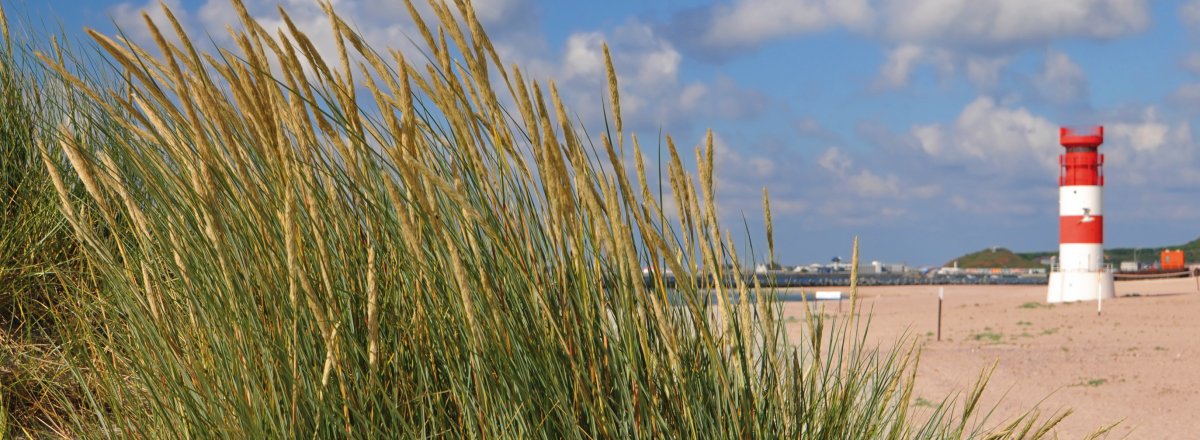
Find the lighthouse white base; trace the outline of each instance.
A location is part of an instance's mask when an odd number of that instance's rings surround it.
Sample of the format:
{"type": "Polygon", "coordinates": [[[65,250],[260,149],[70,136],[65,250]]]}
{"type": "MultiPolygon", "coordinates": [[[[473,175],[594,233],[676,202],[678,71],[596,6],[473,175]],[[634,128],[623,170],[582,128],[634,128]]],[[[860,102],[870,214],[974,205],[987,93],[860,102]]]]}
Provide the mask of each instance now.
{"type": "Polygon", "coordinates": [[[1051,272],[1049,279],[1047,303],[1056,303],[1097,300],[1097,296],[1107,300],[1115,296],[1113,273],[1106,270],[1097,272],[1076,271],[1060,272],[1051,272]]]}

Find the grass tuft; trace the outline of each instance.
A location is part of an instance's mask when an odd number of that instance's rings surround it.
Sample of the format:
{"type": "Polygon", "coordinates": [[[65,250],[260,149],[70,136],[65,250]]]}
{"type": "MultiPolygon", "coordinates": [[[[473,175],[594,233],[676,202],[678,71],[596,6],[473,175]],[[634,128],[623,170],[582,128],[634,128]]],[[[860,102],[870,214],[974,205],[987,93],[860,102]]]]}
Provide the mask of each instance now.
{"type": "MultiPolygon", "coordinates": [[[[789,342],[774,291],[726,277],[741,271],[730,234],[717,221],[712,133],[688,166],[667,136],[669,199],[654,196],[642,163],[628,164],[626,149],[641,149],[622,121],[617,72],[605,48],[612,125],[593,137],[574,123],[553,82],[532,81],[502,62],[468,2],[406,4],[419,31],[422,54],[375,50],[326,3],[330,30],[300,29],[281,8],[282,30],[270,30],[233,1],[240,23],[228,23],[234,46],[211,52],[198,49],[165,5],[166,24],[146,17],[154,48],[88,30],[105,62],[90,64],[60,51],[38,52],[40,77],[5,90],[25,103],[36,90],[60,90],[40,116],[12,175],[36,173],[37,188],[15,199],[31,201],[45,225],[13,234],[18,249],[52,261],[43,267],[11,263],[29,284],[76,264],[88,275],[47,290],[68,289],[79,299],[46,307],[74,327],[59,351],[34,346],[11,356],[38,357],[41,370],[12,373],[18,383],[75,384],[80,392],[51,391],[50,428],[69,437],[174,438],[216,437],[691,438],[800,437],[829,438],[1037,438],[1047,435],[1064,413],[1042,420],[1033,412],[1000,427],[989,427],[978,405],[990,371],[962,401],[944,400],[919,421],[909,414],[920,348],[909,339],[881,349],[865,343],[870,317],[833,321],[805,306],[803,338],[789,342]],[[35,247],[31,239],[45,233],[73,245],[65,256],[35,247]],[[322,53],[306,32],[329,33],[337,53],[322,53]]],[[[5,385],[0,426],[31,426],[10,397],[42,393],[5,385]]],[[[768,253],[775,254],[767,204],[768,253]]],[[[856,276],[852,276],[851,309],[857,309],[856,276]]]]}

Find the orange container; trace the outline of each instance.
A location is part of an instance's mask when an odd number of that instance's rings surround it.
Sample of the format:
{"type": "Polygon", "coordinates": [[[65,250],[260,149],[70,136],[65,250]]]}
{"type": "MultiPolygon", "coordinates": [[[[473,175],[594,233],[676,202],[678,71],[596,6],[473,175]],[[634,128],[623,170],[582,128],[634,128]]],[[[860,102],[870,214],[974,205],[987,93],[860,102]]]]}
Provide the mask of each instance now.
{"type": "Polygon", "coordinates": [[[1185,268],[1184,253],[1182,250],[1163,250],[1161,254],[1161,266],[1162,270],[1181,270],[1185,268]]]}

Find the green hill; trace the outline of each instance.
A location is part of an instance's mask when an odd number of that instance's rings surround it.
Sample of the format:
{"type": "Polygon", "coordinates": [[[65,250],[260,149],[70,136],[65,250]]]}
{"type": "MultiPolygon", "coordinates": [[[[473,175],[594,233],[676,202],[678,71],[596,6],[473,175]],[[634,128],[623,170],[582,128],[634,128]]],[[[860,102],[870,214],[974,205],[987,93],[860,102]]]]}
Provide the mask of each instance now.
{"type": "MultiPolygon", "coordinates": [[[[1143,262],[1151,262],[1159,260],[1161,252],[1165,249],[1175,249],[1184,250],[1186,263],[1200,262],[1200,237],[1185,244],[1161,247],[1115,248],[1105,250],[1105,259],[1114,264],[1124,261],[1132,261],[1137,260],[1143,262]]],[[[1056,255],[1058,251],[1042,252],[1018,253],[1017,255],[1027,260],[1034,261],[1046,256],[1056,255]]]]}
{"type": "Polygon", "coordinates": [[[949,262],[945,266],[953,266],[956,261],[959,268],[1035,268],[1044,267],[1034,259],[1030,259],[1005,248],[990,248],[965,255],[949,262]]]}

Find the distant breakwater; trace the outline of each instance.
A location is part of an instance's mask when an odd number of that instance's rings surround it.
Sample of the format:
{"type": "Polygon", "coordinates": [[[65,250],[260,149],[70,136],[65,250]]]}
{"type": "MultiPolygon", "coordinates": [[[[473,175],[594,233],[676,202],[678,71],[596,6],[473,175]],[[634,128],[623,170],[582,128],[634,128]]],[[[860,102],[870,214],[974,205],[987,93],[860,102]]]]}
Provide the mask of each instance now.
{"type": "MultiPolygon", "coordinates": [[[[953,275],[875,274],[858,274],[858,286],[949,285],[1046,285],[1049,277],[1033,275],[967,275],[959,274],[953,275]]],[[[763,287],[834,287],[851,285],[849,273],[813,274],[769,273],[765,274],[741,274],[742,281],[751,286],[756,282],[763,287]]],[[[663,277],[667,287],[674,287],[678,281],[675,276],[668,274],[663,277]]],[[[737,277],[725,276],[722,284],[729,286],[737,285],[737,277]]],[[[711,277],[702,275],[694,277],[697,284],[711,283],[711,277]]],[[[647,283],[653,283],[652,279],[647,275],[647,283]]]]}

